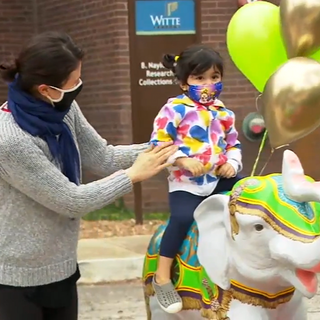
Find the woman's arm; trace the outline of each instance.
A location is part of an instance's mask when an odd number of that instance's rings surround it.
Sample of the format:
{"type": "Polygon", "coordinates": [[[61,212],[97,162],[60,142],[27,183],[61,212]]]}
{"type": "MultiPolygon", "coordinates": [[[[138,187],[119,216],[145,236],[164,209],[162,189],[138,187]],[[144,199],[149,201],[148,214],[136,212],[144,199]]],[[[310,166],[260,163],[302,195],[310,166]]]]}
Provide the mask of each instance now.
{"type": "Polygon", "coordinates": [[[2,138],[0,141],[0,177],[13,187],[45,207],[62,215],[72,218],[80,217],[92,211],[102,208],[128,193],[132,190],[132,183],[130,179],[124,171],[119,171],[108,177],[94,182],[77,186],[76,184],[72,183],[50,162],[42,151],[32,141],[28,136],[2,138]]]}
{"type": "Polygon", "coordinates": [[[149,147],[148,143],[119,146],[108,145],[107,141],[101,137],[89,123],[84,116],[76,102],[74,102],[73,107],[75,122],[77,139],[80,151],[81,160],[83,168],[87,169],[96,174],[102,176],[106,176],[118,170],[122,169],[124,170],[130,167],[136,159],[138,155],[149,147]]]}

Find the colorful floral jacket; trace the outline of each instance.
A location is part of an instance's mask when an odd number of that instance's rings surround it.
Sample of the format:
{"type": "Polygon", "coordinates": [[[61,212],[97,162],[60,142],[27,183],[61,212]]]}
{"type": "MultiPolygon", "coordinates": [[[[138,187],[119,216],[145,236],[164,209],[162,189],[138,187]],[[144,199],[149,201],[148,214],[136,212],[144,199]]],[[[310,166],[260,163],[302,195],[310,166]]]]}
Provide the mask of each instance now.
{"type": "Polygon", "coordinates": [[[170,191],[183,190],[202,195],[210,194],[214,189],[219,179],[216,174],[216,169],[223,164],[228,162],[234,167],[236,172],[242,170],[242,162],[241,145],[238,139],[238,133],[235,127],[235,116],[233,112],[225,107],[221,100],[216,100],[212,106],[204,106],[191,101],[185,94],[169,99],[167,103],[164,105],[155,119],[152,133],[150,143],[157,145],[162,142],[172,141],[180,148],[170,160],[173,164],[176,158],[183,157],[190,157],[195,158],[202,162],[206,169],[206,174],[200,177],[193,177],[191,173],[183,169],[173,166],[169,168],[169,187],[170,191]]]}

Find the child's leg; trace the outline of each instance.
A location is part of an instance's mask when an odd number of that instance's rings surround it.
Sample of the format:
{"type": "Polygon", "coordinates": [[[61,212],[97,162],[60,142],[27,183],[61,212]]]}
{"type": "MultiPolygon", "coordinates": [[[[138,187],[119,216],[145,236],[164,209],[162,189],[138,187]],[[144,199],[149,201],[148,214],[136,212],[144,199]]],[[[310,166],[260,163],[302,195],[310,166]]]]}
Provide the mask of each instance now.
{"type": "Polygon", "coordinates": [[[220,179],[215,189],[212,194],[218,194],[224,191],[231,191],[234,185],[239,181],[245,177],[238,175],[234,176],[236,177],[228,178],[220,178],[220,179]]]}
{"type": "Polygon", "coordinates": [[[184,191],[177,191],[169,194],[169,202],[171,214],[169,222],[161,240],[159,260],[158,261],[158,267],[153,284],[158,301],[163,310],[169,313],[174,313],[179,312],[182,308],[182,300],[175,290],[171,280],[171,267],[173,260],[177,254],[194,220],[193,217],[194,211],[204,198],[184,191]]]}
{"type": "Polygon", "coordinates": [[[157,281],[164,283],[170,281],[170,277],[171,265],[173,260],[177,254],[194,220],[193,215],[196,208],[202,202],[204,198],[184,191],[176,191],[169,194],[170,218],[168,225],[162,237],[160,248],[160,255],[157,273],[157,281]]]}

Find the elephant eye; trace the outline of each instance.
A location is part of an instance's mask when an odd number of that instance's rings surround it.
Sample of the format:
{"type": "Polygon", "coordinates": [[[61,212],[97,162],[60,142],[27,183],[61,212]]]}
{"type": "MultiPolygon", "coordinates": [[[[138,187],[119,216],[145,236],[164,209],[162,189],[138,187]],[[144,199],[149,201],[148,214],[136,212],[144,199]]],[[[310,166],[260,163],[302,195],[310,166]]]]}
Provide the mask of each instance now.
{"type": "Polygon", "coordinates": [[[260,224],[255,224],[257,225],[254,225],[255,230],[258,231],[262,231],[264,228],[264,226],[260,224]]]}

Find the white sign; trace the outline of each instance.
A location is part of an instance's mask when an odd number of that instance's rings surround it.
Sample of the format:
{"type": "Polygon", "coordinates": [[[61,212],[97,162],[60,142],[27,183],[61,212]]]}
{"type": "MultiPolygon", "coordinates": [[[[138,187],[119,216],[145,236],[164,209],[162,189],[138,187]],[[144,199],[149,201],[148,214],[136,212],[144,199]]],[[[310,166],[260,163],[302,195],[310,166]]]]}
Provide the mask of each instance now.
{"type": "Polygon", "coordinates": [[[142,78],[138,80],[139,85],[142,86],[152,86],[167,85],[171,85],[175,84],[174,81],[174,75],[172,71],[168,70],[159,62],[150,62],[144,63],[146,62],[141,62],[140,64],[141,70],[145,70],[145,77],[143,80],[142,78]]]}

